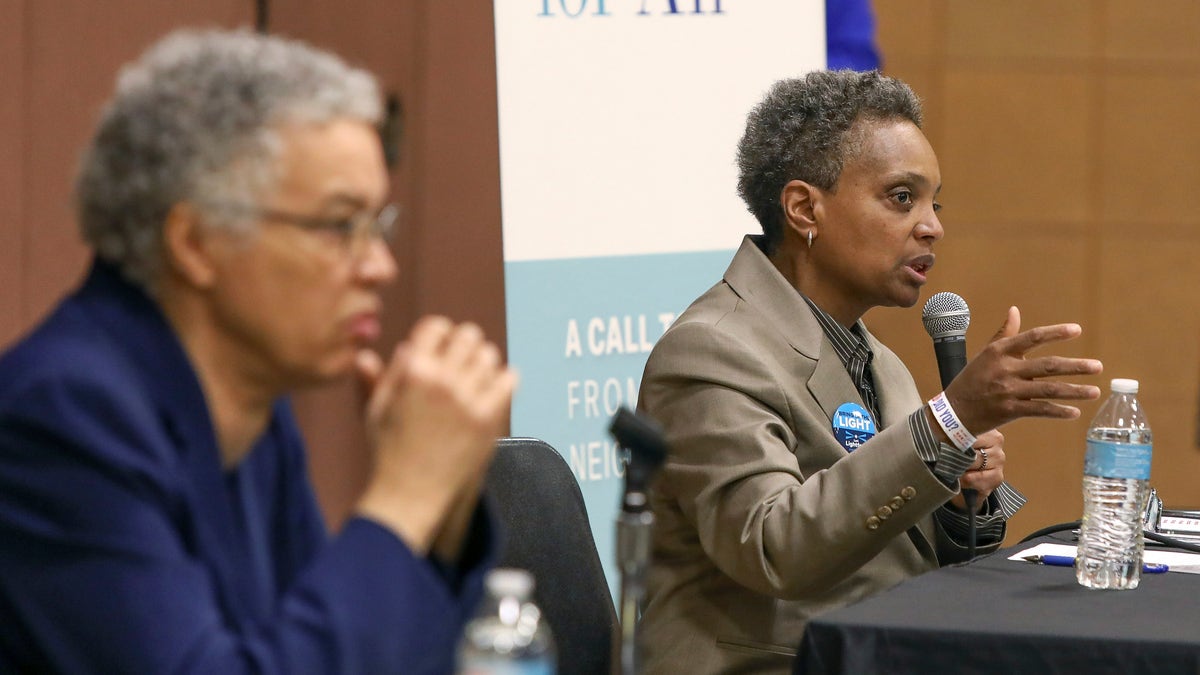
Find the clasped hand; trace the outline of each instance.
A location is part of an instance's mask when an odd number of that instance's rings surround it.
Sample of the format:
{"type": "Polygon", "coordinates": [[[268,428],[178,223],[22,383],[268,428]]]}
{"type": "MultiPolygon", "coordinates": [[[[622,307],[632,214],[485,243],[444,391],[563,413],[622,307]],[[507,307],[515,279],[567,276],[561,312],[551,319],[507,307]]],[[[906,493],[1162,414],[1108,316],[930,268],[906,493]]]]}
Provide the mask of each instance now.
{"type": "Polygon", "coordinates": [[[369,349],[358,354],[356,368],[367,392],[366,425],[375,450],[375,466],[357,510],[393,529],[413,549],[421,554],[431,549],[445,556],[454,556],[474,508],[498,437],[503,431],[516,381],[515,373],[502,364],[499,349],[485,339],[480,327],[469,323],[456,325],[443,317],[427,317],[418,322],[407,341],[398,345],[387,365],[369,349]]]}

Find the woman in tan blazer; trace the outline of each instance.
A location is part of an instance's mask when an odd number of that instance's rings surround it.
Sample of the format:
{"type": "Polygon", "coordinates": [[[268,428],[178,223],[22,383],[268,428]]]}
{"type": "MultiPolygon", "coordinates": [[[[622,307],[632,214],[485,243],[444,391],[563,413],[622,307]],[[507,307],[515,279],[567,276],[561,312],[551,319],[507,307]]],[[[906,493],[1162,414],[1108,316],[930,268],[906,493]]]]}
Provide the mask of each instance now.
{"type": "Polygon", "coordinates": [[[711,673],[788,672],[808,617],[861,599],[942,564],[966,560],[962,487],[980,492],[981,550],[995,549],[1003,538],[1004,521],[1024,500],[1003,482],[1004,449],[998,427],[1021,416],[1077,418],[1077,408],[1049,401],[1095,399],[1099,389],[1040,377],[1100,372],[1098,360],[1024,355],[1035,346],[1078,336],[1079,325],[1063,324],[1019,332],[1020,314],[1012,307],[1000,331],[944,392],[951,438],[921,397],[903,363],[866,330],[859,318],[873,306],[913,306],[934,260],[933,247],[944,235],[935,198],[942,182],[936,156],[920,130],[920,104],[907,85],[877,73],[821,72],[778,83],[751,113],[739,150],[740,191],[764,232],[745,239],[721,281],[694,302],[655,346],[646,366],[638,405],[665,427],[672,451],[653,493],[656,524],[646,606],[638,629],[645,673],[711,673]]]}

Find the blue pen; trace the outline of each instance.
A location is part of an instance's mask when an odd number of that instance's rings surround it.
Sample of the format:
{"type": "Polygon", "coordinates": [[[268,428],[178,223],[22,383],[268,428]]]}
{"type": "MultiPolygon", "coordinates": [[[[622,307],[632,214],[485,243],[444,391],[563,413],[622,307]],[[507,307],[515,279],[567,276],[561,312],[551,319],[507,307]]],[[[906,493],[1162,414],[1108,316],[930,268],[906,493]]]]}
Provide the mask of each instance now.
{"type": "MultiPolygon", "coordinates": [[[[1029,555],[1022,558],[1029,562],[1045,564],[1045,565],[1058,566],[1073,567],[1075,563],[1075,559],[1069,556],[1053,555],[1029,555]]],[[[1168,572],[1169,568],[1167,564],[1148,563],[1143,563],[1142,573],[1153,574],[1168,572]]]]}

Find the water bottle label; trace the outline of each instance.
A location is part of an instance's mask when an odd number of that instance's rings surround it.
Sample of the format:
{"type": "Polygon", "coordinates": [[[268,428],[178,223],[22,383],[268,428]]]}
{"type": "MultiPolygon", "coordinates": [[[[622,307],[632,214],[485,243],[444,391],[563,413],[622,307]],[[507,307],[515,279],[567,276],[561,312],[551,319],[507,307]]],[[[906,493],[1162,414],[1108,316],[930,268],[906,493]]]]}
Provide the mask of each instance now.
{"type": "Polygon", "coordinates": [[[544,659],[538,660],[510,660],[499,657],[477,659],[468,660],[461,665],[460,674],[465,675],[553,675],[555,668],[552,662],[544,659]]]}
{"type": "Polygon", "coordinates": [[[1088,440],[1084,471],[1085,475],[1106,478],[1145,480],[1150,478],[1152,451],[1152,444],[1130,444],[1088,440]]]}

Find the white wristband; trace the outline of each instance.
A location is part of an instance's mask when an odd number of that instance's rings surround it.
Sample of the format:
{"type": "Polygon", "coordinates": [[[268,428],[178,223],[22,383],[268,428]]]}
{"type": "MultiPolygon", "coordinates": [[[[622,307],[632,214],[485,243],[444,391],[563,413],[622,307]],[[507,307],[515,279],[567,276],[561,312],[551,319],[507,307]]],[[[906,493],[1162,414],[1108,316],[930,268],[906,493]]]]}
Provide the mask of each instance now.
{"type": "Polygon", "coordinates": [[[935,419],[955,446],[964,451],[969,450],[977,440],[965,427],[957,416],[946,397],[943,391],[928,401],[935,419]]]}

